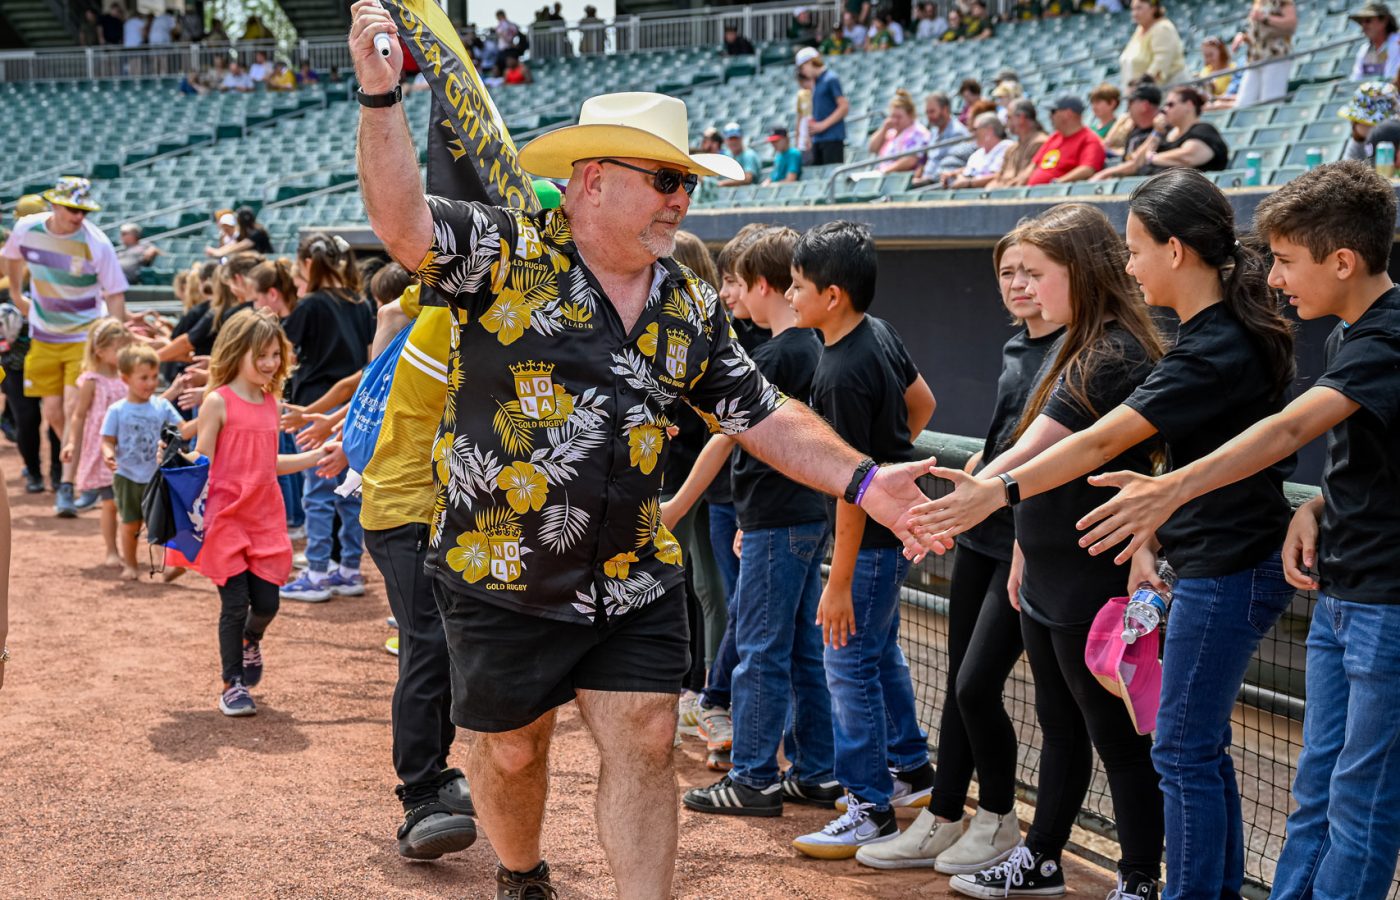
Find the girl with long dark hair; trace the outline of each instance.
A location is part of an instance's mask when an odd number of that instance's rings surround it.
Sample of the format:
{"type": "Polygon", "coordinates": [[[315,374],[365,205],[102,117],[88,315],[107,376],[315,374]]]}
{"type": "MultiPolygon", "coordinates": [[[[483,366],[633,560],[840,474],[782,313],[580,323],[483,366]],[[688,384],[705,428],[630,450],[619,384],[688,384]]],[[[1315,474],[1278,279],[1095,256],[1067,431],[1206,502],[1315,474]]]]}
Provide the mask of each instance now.
{"type": "MultiPolygon", "coordinates": [[[[1174,310],[1182,323],[1176,344],[1142,385],[1094,424],[1031,459],[1003,468],[1023,502],[1103,468],[1103,462],[1156,437],[1166,440],[1172,462],[1179,466],[1201,458],[1261,419],[1282,410],[1294,375],[1293,331],[1266,282],[1266,269],[1258,255],[1236,239],[1232,207],[1220,191],[1199,173],[1183,169],[1164,173],[1140,185],[1131,196],[1127,230],[1128,272],[1138,281],[1148,304],[1174,310]]],[[[1156,535],[1162,550],[1179,577],[1166,636],[1162,695],[1153,757],[1165,797],[1169,898],[1240,896],[1244,849],[1239,794],[1229,751],[1231,711],[1252,655],[1294,595],[1284,577],[1279,553],[1291,514],[1281,486],[1292,460],[1204,496],[1181,508],[1156,535]]],[[[976,478],[939,470],[956,482],[956,491],[916,512],[919,528],[954,536],[1007,502],[1008,484],[997,478],[976,478]]],[[[1155,571],[1156,553],[1140,551],[1134,558],[1128,590],[1145,581],[1165,590],[1155,571]]]]}

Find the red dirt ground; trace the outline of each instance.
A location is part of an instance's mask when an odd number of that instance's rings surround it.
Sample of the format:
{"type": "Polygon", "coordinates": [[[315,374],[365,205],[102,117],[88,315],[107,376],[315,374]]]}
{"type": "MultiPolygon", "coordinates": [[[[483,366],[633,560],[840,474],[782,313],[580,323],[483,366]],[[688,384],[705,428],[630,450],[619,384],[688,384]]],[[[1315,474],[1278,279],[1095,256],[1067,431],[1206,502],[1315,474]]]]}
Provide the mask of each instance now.
{"type": "MultiPolygon", "coordinates": [[[[494,857],[487,841],[432,864],[400,860],[393,839],[399,816],[390,757],[389,703],[395,663],[382,649],[387,605],[375,572],[368,596],[316,605],[287,602],[264,643],[268,674],[256,693],[261,711],[254,719],[227,719],[217,711],[216,594],[211,584],[192,575],[173,586],[122,583],[97,564],[103,556],[96,519],[58,520],[51,515],[52,494],[25,496],[13,447],[0,449],[14,511],[14,554],[9,645],[12,650],[0,706],[0,895],[27,898],[92,897],[492,897],[494,857]]],[[[830,813],[799,807],[781,819],[748,820],[682,813],[676,894],[685,898],[893,898],[946,896],[946,878],[929,873],[880,873],[855,864],[808,861],[789,848],[790,838],[823,825],[830,813]]],[[[594,745],[572,708],[564,709],[555,746],[545,848],[563,898],[612,897],[612,885],[592,821],[596,759],[594,745]]],[[[690,739],[677,754],[682,789],[714,780],[703,764],[704,746],[690,739]]],[[[1073,894],[1101,897],[1111,884],[1102,871],[1067,858],[1073,894]]]]}

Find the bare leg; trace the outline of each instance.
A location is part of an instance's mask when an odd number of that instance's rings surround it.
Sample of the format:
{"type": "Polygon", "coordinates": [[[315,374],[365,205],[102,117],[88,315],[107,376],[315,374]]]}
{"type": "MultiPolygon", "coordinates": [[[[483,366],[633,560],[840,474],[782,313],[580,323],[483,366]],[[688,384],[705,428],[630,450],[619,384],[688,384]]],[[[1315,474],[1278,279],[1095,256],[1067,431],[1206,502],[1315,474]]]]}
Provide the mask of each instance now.
{"type": "Polygon", "coordinates": [[[139,578],[139,573],[136,560],[137,540],[142,525],[141,521],[128,523],[124,522],[120,524],[121,552],[123,565],[121,577],[126,580],[135,580],[139,578]]]}
{"type": "Polygon", "coordinates": [[[550,711],[529,725],[515,731],[500,733],[469,732],[469,749],[466,768],[478,819],[502,865],[515,872],[528,872],[541,862],[540,836],[548,787],[548,755],[555,722],[555,711],[550,711]]]}
{"type": "Polygon", "coordinates": [[[577,704],[599,748],[601,764],[595,811],[601,840],[622,900],[649,900],[671,896],[678,836],[677,782],[673,762],[673,741],[676,725],[676,696],[671,694],[578,691],[577,704]]]}
{"type": "Polygon", "coordinates": [[[104,564],[108,566],[124,566],[124,560],[119,552],[117,540],[118,524],[116,507],[114,500],[101,500],[100,505],[100,516],[101,528],[106,550],[106,559],[104,564]]]}
{"type": "MultiPolygon", "coordinates": [[[[42,397],[41,406],[43,422],[57,436],[61,447],[65,439],[65,431],[77,400],[77,388],[65,386],[63,395],[48,396],[42,397]]],[[[77,460],[62,465],[62,482],[72,482],[77,460]]]]}

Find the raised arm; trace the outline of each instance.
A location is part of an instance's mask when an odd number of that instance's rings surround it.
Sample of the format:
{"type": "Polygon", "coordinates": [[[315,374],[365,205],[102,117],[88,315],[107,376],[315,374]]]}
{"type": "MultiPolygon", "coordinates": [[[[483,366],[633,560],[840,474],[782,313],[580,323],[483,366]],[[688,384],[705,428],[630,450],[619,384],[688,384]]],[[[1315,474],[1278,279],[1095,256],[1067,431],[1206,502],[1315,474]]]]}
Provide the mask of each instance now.
{"type": "MultiPolygon", "coordinates": [[[[431,247],[433,234],[431,215],[422,191],[416,154],[401,103],[387,108],[361,108],[357,140],[357,164],[364,203],[372,228],[391,255],[410,271],[417,271],[431,247]]],[[[359,0],[352,7],[352,25],[349,46],[360,90],[369,95],[390,93],[399,81],[404,56],[397,40],[391,42],[391,55],[386,59],[373,47],[375,34],[397,35],[397,30],[388,13],[373,0],[359,0]]]]}

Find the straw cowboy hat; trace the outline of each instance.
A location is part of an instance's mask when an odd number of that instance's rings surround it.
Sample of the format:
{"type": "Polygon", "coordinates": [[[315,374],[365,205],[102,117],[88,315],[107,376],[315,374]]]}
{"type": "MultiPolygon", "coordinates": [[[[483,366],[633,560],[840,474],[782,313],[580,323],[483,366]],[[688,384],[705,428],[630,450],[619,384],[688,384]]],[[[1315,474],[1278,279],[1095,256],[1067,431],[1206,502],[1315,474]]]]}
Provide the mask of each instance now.
{"type": "Polygon", "coordinates": [[[62,176],[54,188],[42,193],[42,198],[52,204],[92,212],[100,211],[101,207],[92,199],[90,180],[75,176],[62,176]]]}
{"type": "Polygon", "coordinates": [[[681,100],[657,93],[631,92],[598,95],[583,102],[578,124],[561,128],[532,140],[519,151],[521,166],[533,174],[547,178],[569,178],[575,162],[580,160],[613,157],[639,158],[679,167],[695,174],[738,180],[744,177],[742,166],[734,159],[718,154],[688,153],[688,120],[686,106],[681,100]]]}

